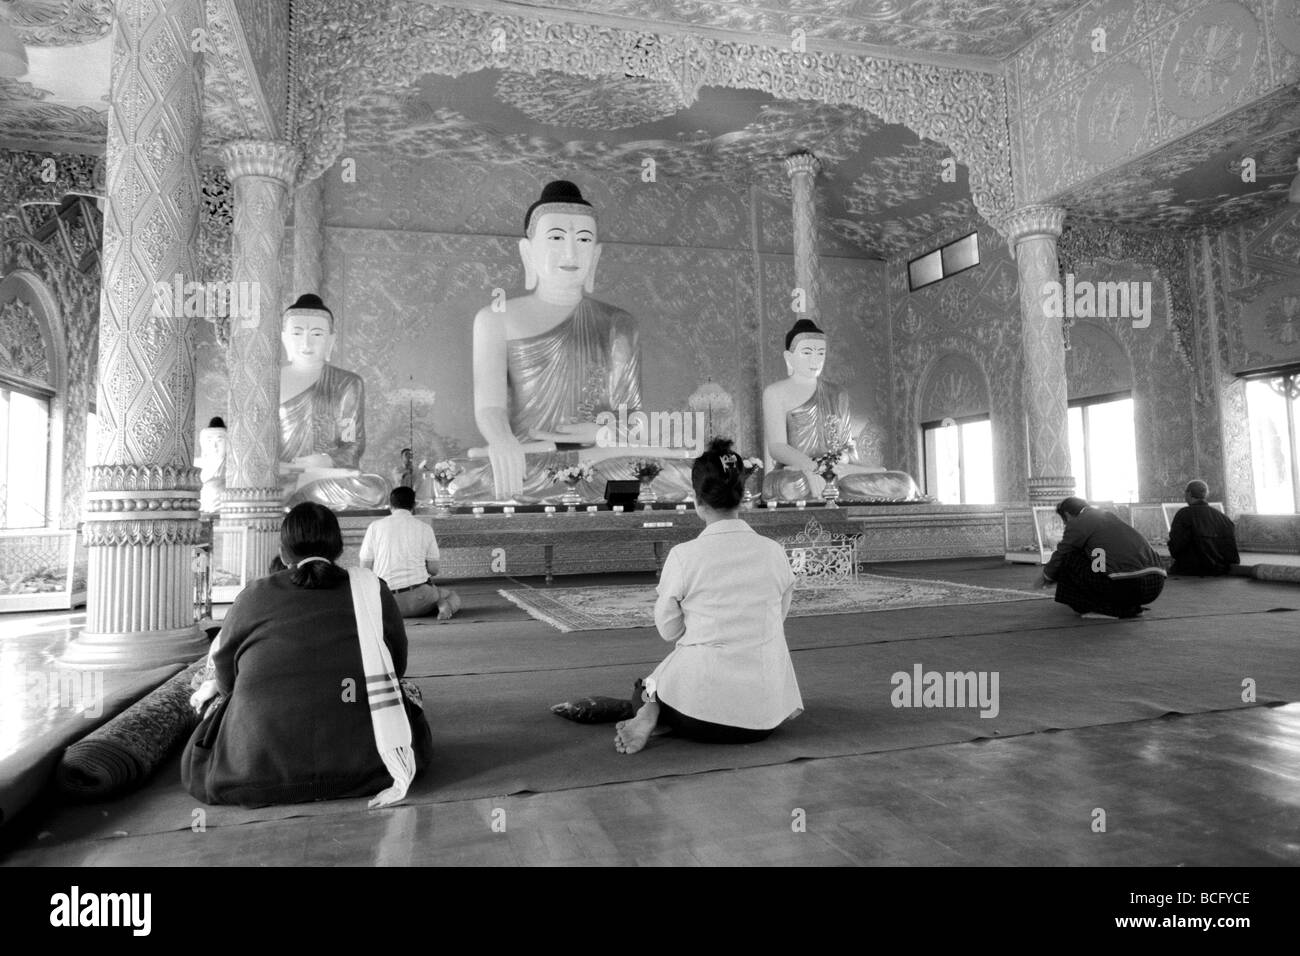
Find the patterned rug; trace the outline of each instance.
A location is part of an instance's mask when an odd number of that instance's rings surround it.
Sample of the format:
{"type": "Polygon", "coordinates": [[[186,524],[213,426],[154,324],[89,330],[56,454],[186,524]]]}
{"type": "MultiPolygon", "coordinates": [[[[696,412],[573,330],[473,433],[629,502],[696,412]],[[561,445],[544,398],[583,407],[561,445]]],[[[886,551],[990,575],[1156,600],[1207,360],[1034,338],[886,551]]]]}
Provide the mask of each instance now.
{"type": "MultiPolygon", "coordinates": [[[[987,588],[942,581],[889,577],[860,573],[856,586],[842,589],[796,590],[789,616],[794,617],[857,613],[910,608],[1000,603],[1051,598],[1051,592],[987,588]]],[[[596,587],[499,590],[500,594],[535,618],[565,632],[654,626],[653,612],[656,595],[654,586],[596,587]]]]}

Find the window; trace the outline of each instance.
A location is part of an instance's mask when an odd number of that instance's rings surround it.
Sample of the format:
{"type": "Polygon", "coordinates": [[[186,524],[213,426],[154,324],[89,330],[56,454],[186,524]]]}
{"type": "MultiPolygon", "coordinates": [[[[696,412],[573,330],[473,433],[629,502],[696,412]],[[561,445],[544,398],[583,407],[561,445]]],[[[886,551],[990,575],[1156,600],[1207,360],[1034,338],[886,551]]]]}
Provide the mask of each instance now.
{"type": "Polygon", "coordinates": [[[1136,447],[1133,398],[1127,395],[1111,395],[1071,402],[1068,413],[1071,468],[1076,484],[1076,493],[1090,501],[1138,501],[1138,487],[1136,447]]]}
{"type": "Polygon", "coordinates": [[[49,455],[50,398],[33,390],[0,385],[0,528],[10,529],[44,527],[47,523],[46,511],[49,455]]]}
{"type": "Polygon", "coordinates": [[[977,233],[974,232],[908,262],[909,290],[914,291],[976,266],[980,263],[977,233]]]}
{"type": "Polygon", "coordinates": [[[927,492],[943,504],[973,504],[994,503],[993,458],[991,423],[987,415],[958,421],[951,419],[922,425],[925,466],[924,471],[927,492]]]}
{"type": "Polygon", "coordinates": [[[1286,514],[1300,512],[1300,457],[1297,453],[1300,442],[1300,370],[1282,374],[1249,380],[1245,387],[1250,437],[1256,508],[1257,512],[1267,514],[1286,514]]]}

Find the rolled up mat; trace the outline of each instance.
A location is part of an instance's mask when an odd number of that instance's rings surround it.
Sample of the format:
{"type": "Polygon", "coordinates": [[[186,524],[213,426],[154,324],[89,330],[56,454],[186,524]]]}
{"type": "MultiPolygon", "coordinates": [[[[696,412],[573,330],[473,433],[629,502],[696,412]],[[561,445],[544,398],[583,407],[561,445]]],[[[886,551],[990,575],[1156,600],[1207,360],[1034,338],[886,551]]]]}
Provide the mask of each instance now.
{"type": "Polygon", "coordinates": [[[106,673],[103,679],[103,702],[95,717],[85,710],[41,733],[18,750],[0,760],[0,826],[8,826],[24,810],[33,804],[53,778],[58,762],[65,748],[107,723],[134,703],[175,675],[184,666],[176,663],[144,672],[106,673]]]}
{"type": "Polygon", "coordinates": [[[1255,564],[1252,576],[1258,580],[1281,582],[1300,583],[1300,566],[1293,565],[1271,564],[1255,564]]]}
{"type": "Polygon", "coordinates": [[[137,788],[197,726],[198,716],[189,704],[194,676],[202,671],[208,660],[204,658],[195,662],[99,729],[67,748],[56,770],[56,780],[60,790],[73,799],[96,800],[117,796],[137,788]]]}

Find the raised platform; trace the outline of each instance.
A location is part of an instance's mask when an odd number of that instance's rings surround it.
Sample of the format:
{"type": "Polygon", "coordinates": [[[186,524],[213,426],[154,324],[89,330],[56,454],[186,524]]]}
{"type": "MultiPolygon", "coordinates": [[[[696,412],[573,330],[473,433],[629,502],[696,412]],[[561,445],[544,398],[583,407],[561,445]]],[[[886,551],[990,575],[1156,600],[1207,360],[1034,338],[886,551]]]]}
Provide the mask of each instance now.
{"type": "MultiPolygon", "coordinates": [[[[656,571],[671,545],[696,537],[704,525],[693,510],[679,511],[670,508],[619,513],[608,511],[545,514],[531,513],[436,516],[417,512],[417,517],[432,524],[442,553],[442,577],[557,575],[613,571],[656,571]]],[[[949,506],[926,504],[827,507],[813,503],[802,509],[786,506],[741,511],[742,516],[759,534],[778,540],[801,532],[812,518],[833,534],[863,534],[862,560],[872,562],[1000,555],[1004,548],[1003,505],[949,506]]],[[[339,515],[346,549],[341,563],[355,564],[365,528],[384,513],[343,513],[339,515]]]]}

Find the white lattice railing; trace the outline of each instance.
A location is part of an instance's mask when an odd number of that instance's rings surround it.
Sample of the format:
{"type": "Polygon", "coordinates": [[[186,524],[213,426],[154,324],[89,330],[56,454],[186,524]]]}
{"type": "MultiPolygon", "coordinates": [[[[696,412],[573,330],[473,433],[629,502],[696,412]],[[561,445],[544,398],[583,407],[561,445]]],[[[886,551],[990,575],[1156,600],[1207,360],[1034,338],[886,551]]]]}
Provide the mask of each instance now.
{"type": "Polygon", "coordinates": [[[862,535],[835,534],[825,531],[815,518],[809,520],[803,532],[781,540],[796,579],[796,589],[850,588],[857,583],[859,556],[862,535]]]}

